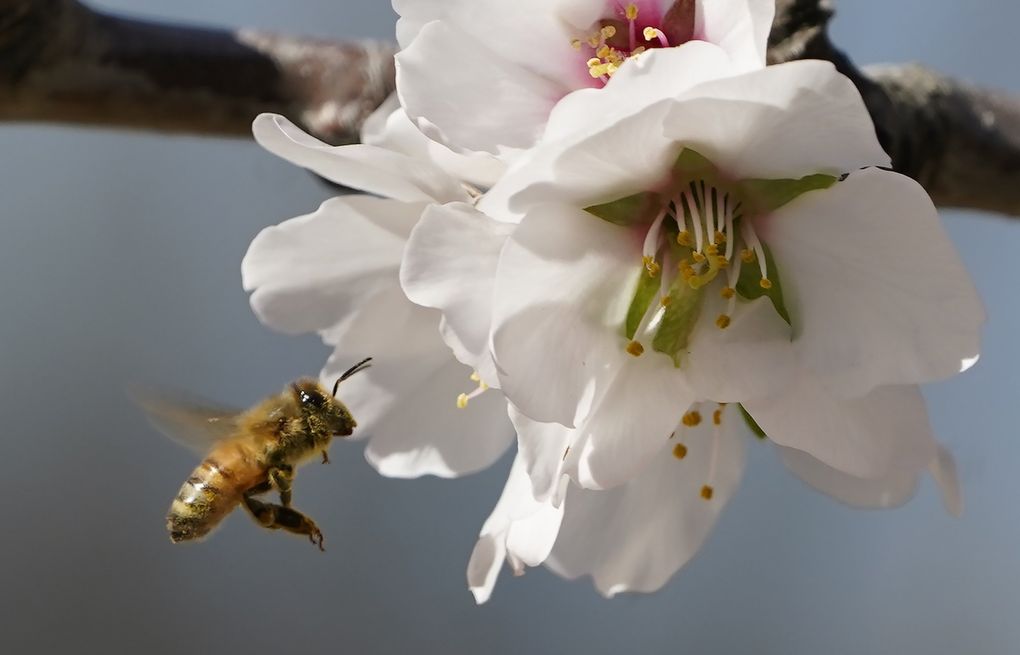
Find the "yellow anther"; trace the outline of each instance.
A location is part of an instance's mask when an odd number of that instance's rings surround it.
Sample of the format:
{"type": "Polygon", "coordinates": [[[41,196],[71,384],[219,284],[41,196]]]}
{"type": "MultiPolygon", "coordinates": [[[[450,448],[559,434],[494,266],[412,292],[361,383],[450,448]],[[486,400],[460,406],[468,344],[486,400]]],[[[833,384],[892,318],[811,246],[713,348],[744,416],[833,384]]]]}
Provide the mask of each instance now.
{"type": "Polygon", "coordinates": [[[679,266],[679,270],[683,279],[686,281],[688,281],[697,275],[695,270],[689,264],[685,259],[679,266]]]}
{"type": "Polygon", "coordinates": [[[721,269],[725,269],[729,267],[730,261],[724,256],[717,256],[715,260],[716,266],[721,269]]]}
{"type": "Polygon", "coordinates": [[[615,26],[611,25],[607,25],[602,27],[600,31],[601,35],[604,39],[609,39],[616,35],[617,30],[615,26]]]}
{"type": "Polygon", "coordinates": [[[772,288],[772,282],[766,278],[762,278],[759,282],[759,286],[763,289],[767,290],[772,288]]]}
{"type": "Polygon", "coordinates": [[[587,60],[586,64],[590,70],[591,69],[602,64],[601,58],[594,57],[587,60]]]}
{"type": "Polygon", "coordinates": [[[626,6],[625,11],[625,15],[628,20],[635,20],[638,16],[638,8],[635,3],[631,2],[626,6]]]}
{"type": "Polygon", "coordinates": [[[725,243],[726,239],[726,235],[720,231],[716,231],[714,237],[714,241],[717,243],[725,243]]]}
{"type": "Polygon", "coordinates": [[[600,32],[597,32],[592,35],[588,37],[587,42],[592,48],[596,48],[600,46],[601,40],[601,36],[600,32]]]}
{"type": "Polygon", "coordinates": [[[646,48],[643,46],[638,46],[631,51],[630,56],[632,57],[636,57],[646,51],[646,48]]]}
{"type": "Polygon", "coordinates": [[[717,245],[713,244],[709,244],[704,250],[705,254],[710,256],[714,256],[718,255],[718,249],[717,245]]]}
{"type": "Polygon", "coordinates": [[[486,391],[489,389],[489,385],[483,381],[479,381],[478,386],[478,390],[482,392],[486,391]]]}
{"type": "Polygon", "coordinates": [[[749,249],[744,249],[741,253],[741,258],[744,263],[752,263],[755,259],[755,254],[753,250],[749,249]]]}
{"type": "Polygon", "coordinates": [[[714,490],[712,486],[708,485],[704,485],[701,489],[700,494],[701,498],[705,500],[711,500],[714,494],[714,490]]]}
{"type": "Polygon", "coordinates": [[[692,237],[689,231],[685,229],[679,232],[676,238],[678,244],[684,246],[690,246],[693,244],[692,237]]]}
{"type": "Polygon", "coordinates": [[[469,379],[474,382],[476,382],[476,383],[481,381],[479,374],[476,372],[474,372],[470,375],[469,379]]]}
{"type": "Polygon", "coordinates": [[[572,48],[576,50],[580,50],[582,47],[582,43],[580,39],[572,39],[570,43],[572,48]]]}
{"type": "Polygon", "coordinates": [[[715,323],[719,329],[725,329],[729,327],[731,320],[729,316],[725,314],[720,314],[717,318],[715,323]]]}
{"type": "Polygon", "coordinates": [[[626,347],[626,352],[635,357],[638,357],[642,355],[644,351],[642,344],[636,341],[630,341],[626,347]]]}
{"type": "Polygon", "coordinates": [[[643,34],[646,41],[657,39],[658,35],[658,31],[655,27],[644,27],[643,34]]]}
{"type": "Polygon", "coordinates": [[[456,404],[459,409],[464,409],[467,407],[469,399],[467,393],[461,393],[457,398],[456,404]]]}
{"type": "Polygon", "coordinates": [[[660,300],[660,304],[664,307],[668,307],[672,302],[672,296],[668,295],[664,295],[660,300]]]}
{"type": "Polygon", "coordinates": [[[695,427],[701,424],[702,418],[700,413],[696,410],[691,410],[684,414],[682,420],[683,425],[690,427],[695,427]]]}
{"type": "Polygon", "coordinates": [[[599,59],[607,59],[611,53],[611,49],[608,45],[604,45],[598,49],[595,54],[599,59]]]}
{"type": "Polygon", "coordinates": [[[721,425],[722,421],[723,407],[722,405],[713,412],[713,421],[714,425],[721,425]]]}
{"type": "Polygon", "coordinates": [[[589,61],[589,74],[594,78],[599,78],[607,75],[609,71],[609,64],[596,64],[592,65],[590,61],[600,61],[596,59],[594,59],[589,61]]]}
{"type": "Polygon", "coordinates": [[[681,460],[685,458],[688,451],[687,447],[683,444],[678,443],[674,447],[672,451],[673,455],[676,459],[681,460]]]}
{"type": "Polygon", "coordinates": [[[606,75],[612,76],[619,69],[619,65],[615,63],[611,62],[606,65],[606,75]]]}
{"type": "Polygon", "coordinates": [[[722,298],[727,299],[732,299],[735,295],[735,288],[727,286],[722,289],[721,294],[722,298]]]}
{"type": "Polygon", "coordinates": [[[700,263],[705,261],[705,255],[700,252],[695,252],[693,255],[693,259],[696,263],[700,263]]]}
{"type": "Polygon", "coordinates": [[[648,273],[649,277],[655,277],[661,272],[661,266],[652,256],[643,256],[643,264],[648,273]]]}

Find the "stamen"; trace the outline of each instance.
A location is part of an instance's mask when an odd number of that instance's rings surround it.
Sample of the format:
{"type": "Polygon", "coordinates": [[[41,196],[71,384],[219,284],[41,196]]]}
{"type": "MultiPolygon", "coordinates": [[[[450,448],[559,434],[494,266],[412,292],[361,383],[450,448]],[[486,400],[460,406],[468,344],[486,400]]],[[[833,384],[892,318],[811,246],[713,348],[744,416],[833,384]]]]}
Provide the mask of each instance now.
{"type": "Polygon", "coordinates": [[[642,355],[644,351],[644,347],[640,342],[636,341],[630,341],[626,347],[626,352],[635,357],[638,357],[642,355]]]}
{"type": "Polygon", "coordinates": [[[617,33],[616,27],[612,25],[606,25],[601,28],[600,33],[602,38],[607,40],[612,38],[617,33]]]}
{"type": "Polygon", "coordinates": [[[670,47],[667,37],[660,29],[649,26],[643,30],[643,35],[646,41],[651,41],[654,39],[658,39],[661,46],[664,47],[670,47]]]}
{"type": "Polygon", "coordinates": [[[714,494],[714,490],[712,486],[708,485],[704,485],[701,489],[700,493],[701,497],[705,500],[711,500],[714,494]]]}
{"type": "Polygon", "coordinates": [[[700,412],[695,409],[687,412],[683,415],[682,424],[688,427],[696,427],[701,423],[702,419],[700,412]]]}
{"type": "Polygon", "coordinates": [[[636,30],[636,20],[638,16],[638,6],[632,2],[625,7],[625,16],[628,21],[629,35],[629,48],[632,52],[637,45],[636,30]]]}
{"type": "Polygon", "coordinates": [[[672,451],[673,456],[677,459],[681,460],[685,458],[688,452],[687,447],[681,443],[677,443],[674,447],[672,451]]]}
{"type": "Polygon", "coordinates": [[[701,219],[700,214],[696,205],[694,197],[689,189],[685,189],[683,193],[683,197],[685,201],[685,205],[691,216],[691,222],[693,226],[695,235],[695,248],[696,252],[701,252],[703,245],[701,219]]]}
{"type": "Polygon", "coordinates": [[[667,212],[667,208],[663,208],[658,214],[652,223],[646,235],[643,245],[642,252],[645,258],[649,257],[653,258],[658,251],[660,246],[660,238],[662,225],[667,212]]]}
{"type": "Polygon", "coordinates": [[[571,40],[571,47],[576,50],[581,50],[582,46],[582,43],[580,39],[575,38],[571,40]]]}
{"type": "Polygon", "coordinates": [[[735,289],[731,286],[727,286],[722,289],[721,294],[720,294],[722,298],[727,299],[734,297],[735,293],[735,289]]]}
{"type": "Polygon", "coordinates": [[[456,405],[459,409],[464,409],[467,407],[470,400],[479,396],[490,388],[484,381],[483,382],[477,372],[473,372],[470,379],[478,384],[476,389],[469,393],[462,393],[457,396],[456,405]]]}
{"type": "Polygon", "coordinates": [[[721,407],[713,413],[712,448],[709,463],[708,478],[706,483],[701,489],[701,497],[705,500],[711,500],[714,494],[714,489],[713,485],[716,473],[718,463],[719,449],[722,416],[721,407]]]}
{"type": "MultiPolygon", "coordinates": [[[[749,221],[741,221],[742,236],[745,242],[753,249],[759,265],[762,280],[767,281],[768,275],[767,264],[763,248],[752,226],[749,221]]],[[[770,288],[771,282],[767,287],[763,282],[762,288],[770,288]]]]}
{"type": "Polygon", "coordinates": [[[643,264],[649,276],[653,278],[657,276],[661,270],[660,264],[651,256],[645,256],[643,259],[643,264]]]}
{"type": "Polygon", "coordinates": [[[733,225],[734,217],[734,207],[731,205],[728,193],[726,198],[726,208],[724,220],[725,224],[724,226],[726,238],[726,248],[725,255],[728,260],[732,260],[735,246],[736,238],[733,225]]]}
{"type": "Polygon", "coordinates": [[[719,329],[724,329],[728,328],[731,322],[730,316],[726,314],[720,314],[716,320],[716,324],[719,329]]]}

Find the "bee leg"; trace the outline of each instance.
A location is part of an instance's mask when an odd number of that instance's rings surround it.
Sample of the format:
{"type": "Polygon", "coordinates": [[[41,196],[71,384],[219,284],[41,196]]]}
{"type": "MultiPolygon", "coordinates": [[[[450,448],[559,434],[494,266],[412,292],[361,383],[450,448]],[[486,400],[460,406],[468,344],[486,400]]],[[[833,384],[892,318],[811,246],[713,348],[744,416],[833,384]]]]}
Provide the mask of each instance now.
{"type": "Polygon", "coordinates": [[[330,462],[329,458],[328,453],[325,449],[321,451],[322,457],[322,464],[327,464],[330,462]]]}
{"type": "Polygon", "coordinates": [[[260,525],[268,529],[281,529],[296,534],[307,535],[312,543],[324,552],[324,538],[322,533],[314,522],[303,514],[289,507],[258,501],[251,492],[244,496],[244,503],[247,510],[260,525]]]}
{"type": "Polygon", "coordinates": [[[268,473],[271,484],[278,490],[281,503],[284,507],[289,507],[291,503],[292,493],[292,483],[294,475],[294,470],[292,466],[286,465],[271,468],[268,473]]]}

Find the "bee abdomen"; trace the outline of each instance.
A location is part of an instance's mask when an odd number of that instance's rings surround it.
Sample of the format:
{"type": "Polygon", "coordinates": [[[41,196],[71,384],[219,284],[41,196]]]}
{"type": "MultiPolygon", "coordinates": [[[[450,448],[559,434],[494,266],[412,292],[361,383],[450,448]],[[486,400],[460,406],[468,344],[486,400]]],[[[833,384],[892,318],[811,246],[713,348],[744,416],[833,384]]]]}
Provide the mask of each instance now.
{"type": "Polygon", "coordinates": [[[210,532],[233,508],[237,501],[237,485],[232,472],[210,457],[198,466],[182,486],[178,494],[172,503],[167,516],[167,528],[174,543],[201,538],[210,532]]]}

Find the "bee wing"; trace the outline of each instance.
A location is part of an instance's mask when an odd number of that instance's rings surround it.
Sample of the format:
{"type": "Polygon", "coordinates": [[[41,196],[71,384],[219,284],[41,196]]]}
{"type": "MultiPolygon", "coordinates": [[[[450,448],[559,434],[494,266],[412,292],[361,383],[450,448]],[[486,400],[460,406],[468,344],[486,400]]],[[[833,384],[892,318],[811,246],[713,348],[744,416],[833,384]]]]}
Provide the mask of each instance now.
{"type": "Polygon", "coordinates": [[[131,397],[143,410],[151,424],[173,440],[200,454],[205,454],[218,442],[237,434],[238,428],[238,419],[242,412],[237,409],[219,406],[205,400],[188,398],[173,393],[132,390],[131,397]]]}

